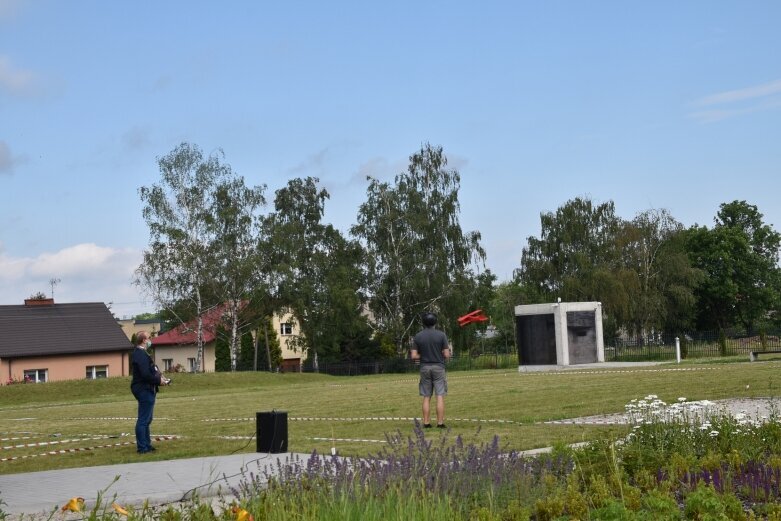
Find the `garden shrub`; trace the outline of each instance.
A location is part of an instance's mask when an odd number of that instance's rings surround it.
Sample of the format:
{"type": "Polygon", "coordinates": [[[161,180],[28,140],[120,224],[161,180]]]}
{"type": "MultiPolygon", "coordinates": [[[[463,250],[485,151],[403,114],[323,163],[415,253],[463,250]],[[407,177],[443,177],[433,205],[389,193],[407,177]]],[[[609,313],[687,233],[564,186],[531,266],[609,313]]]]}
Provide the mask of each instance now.
{"type": "Polygon", "coordinates": [[[713,486],[700,483],[697,488],[688,494],[685,500],[684,513],[686,518],[703,521],[741,521],[746,518],[746,514],[741,503],[734,495],[730,493],[719,495],[713,486]]]}
{"type": "Polygon", "coordinates": [[[629,509],[635,511],[639,510],[641,507],[643,494],[640,489],[627,483],[624,483],[621,488],[621,493],[624,505],[629,509]]]}
{"type": "Polygon", "coordinates": [[[614,497],[609,485],[605,477],[601,475],[592,475],[589,486],[589,497],[593,505],[598,508],[606,505],[613,500],[614,497]]]}
{"type": "Polygon", "coordinates": [[[511,500],[500,516],[501,521],[531,521],[531,510],[523,505],[517,500],[511,500]]]}
{"type": "Polygon", "coordinates": [[[614,500],[602,507],[592,511],[590,515],[591,519],[603,521],[634,521],[638,519],[637,514],[632,511],[627,509],[624,504],[614,500]]]}
{"type": "Polygon", "coordinates": [[[642,498],[641,507],[638,518],[643,521],[672,521],[679,520],[681,516],[680,510],[678,505],[674,498],[667,494],[658,490],[651,490],[642,498]]]}
{"type": "Polygon", "coordinates": [[[556,519],[564,514],[564,507],[565,503],[563,498],[557,494],[553,494],[547,497],[539,499],[535,502],[534,509],[535,516],[538,521],[551,521],[556,519]]]}
{"type": "Polygon", "coordinates": [[[589,506],[587,500],[581,492],[579,488],[577,479],[574,473],[567,477],[567,483],[565,495],[565,503],[564,507],[566,512],[573,518],[578,519],[588,519],[589,506]]]}

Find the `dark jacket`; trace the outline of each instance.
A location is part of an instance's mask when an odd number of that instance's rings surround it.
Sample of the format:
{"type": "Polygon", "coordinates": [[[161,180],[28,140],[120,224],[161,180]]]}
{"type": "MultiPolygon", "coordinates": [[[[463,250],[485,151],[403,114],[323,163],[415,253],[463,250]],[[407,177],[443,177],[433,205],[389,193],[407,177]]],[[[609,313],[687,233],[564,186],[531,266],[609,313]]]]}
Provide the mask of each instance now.
{"type": "Polygon", "coordinates": [[[140,347],[136,347],[131,354],[131,361],[132,373],[131,390],[150,389],[156,393],[161,382],[161,374],[154,362],[147,352],[140,347]]]}

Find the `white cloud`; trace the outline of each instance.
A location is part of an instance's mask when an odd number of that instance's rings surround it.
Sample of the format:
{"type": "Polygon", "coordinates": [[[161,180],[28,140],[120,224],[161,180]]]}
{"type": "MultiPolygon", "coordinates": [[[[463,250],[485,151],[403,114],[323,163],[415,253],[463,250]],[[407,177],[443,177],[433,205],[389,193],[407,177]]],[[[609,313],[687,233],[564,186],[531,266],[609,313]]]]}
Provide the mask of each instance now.
{"type": "Polygon", "coordinates": [[[781,105],[781,79],[758,85],[709,95],[694,102],[694,106],[703,107],[703,109],[688,113],[688,117],[703,123],[712,123],[747,114],[778,109],[781,105]]]}
{"type": "Polygon", "coordinates": [[[30,71],[15,68],[7,56],[0,55],[0,90],[4,90],[13,95],[21,96],[32,94],[35,87],[35,75],[30,71]]]}
{"type": "Polygon", "coordinates": [[[741,89],[727,91],[707,96],[697,101],[696,104],[704,106],[732,103],[747,100],[770,96],[781,93],[781,79],[766,83],[741,89]]]}
{"type": "Polygon", "coordinates": [[[34,257],[14,257],[5,253],[0,247],[0,304],[21,304],[24,299],[37,292],[51,293],[50,279],[58,277],[61,281],[54,289],[56,302],[113,302],[112,310],[119,315],[130,315],[150,310],[151,306],[144,302],[139,292],[131,283],[134,271],[141,261],[142,251],[129,248],[112,248],[84,242],[55,252],[47,252],[34,257]]]}
{"type": "Polygon", "coordinates": [[[700,111],[692,112],[687,116],[702,123],[713,123],[737,116],[781,108],[781,100],[767,100],[767,101],[747,107],[730,109],[722,108],[716,108],[700,111]]]}
{"type": "Polygon", "coordinates": [[[55,274],[64,276],[73,275],[80,276],[87,273],[93,274],[102,271],[113,271],[117,263],[122,264],[121,256],[125,251],[102,247],[89,243],[69,247],[54,253],[45,253],[36,258],[29,266],[30,273],[35,276],[40,275],[55,274]]]}

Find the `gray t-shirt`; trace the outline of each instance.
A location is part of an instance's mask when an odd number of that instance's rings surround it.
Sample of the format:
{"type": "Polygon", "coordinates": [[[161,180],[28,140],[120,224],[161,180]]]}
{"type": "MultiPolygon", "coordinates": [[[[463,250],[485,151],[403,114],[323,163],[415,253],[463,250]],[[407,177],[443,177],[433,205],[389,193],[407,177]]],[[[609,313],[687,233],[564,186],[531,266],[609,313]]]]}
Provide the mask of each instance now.
{"type": "Polygon", "coordinates": [[[444,367],[445,361],[442,350],[448,347],[448,342],[445,333],[432,327],[428,327],[416,334],[413,340],[415,348],[420,354],[421,364],[437,364],[444,367]]]}

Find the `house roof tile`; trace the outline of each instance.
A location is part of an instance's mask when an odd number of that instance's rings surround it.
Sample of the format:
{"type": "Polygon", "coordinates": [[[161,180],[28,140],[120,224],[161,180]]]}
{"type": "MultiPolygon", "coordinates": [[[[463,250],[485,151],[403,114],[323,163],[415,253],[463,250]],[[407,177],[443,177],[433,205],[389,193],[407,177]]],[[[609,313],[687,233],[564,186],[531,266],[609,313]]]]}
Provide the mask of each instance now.
{"type": "Polygon", "coordinates": [[[0,305],[0,358],[10,358],[72,354],[129,350],[132,346],[106,305],[100,301],[99,303],[70,303],[35,306],[17,305],[0,305]]]}
{"type": "MultiPolygon", "coordinates": [[[[173,328],[151,339],[153,346],[181,345],[188,344],[195,344],[197,335],[197,318],[173,328]]],[[[223,319],[224,314],[226,310],[227,305],[218,305],[201,315],[203,322],[203,342],[208,343],[215,340],[217,327],[223,319]]]]}

